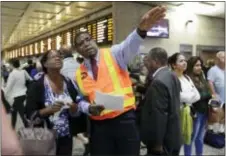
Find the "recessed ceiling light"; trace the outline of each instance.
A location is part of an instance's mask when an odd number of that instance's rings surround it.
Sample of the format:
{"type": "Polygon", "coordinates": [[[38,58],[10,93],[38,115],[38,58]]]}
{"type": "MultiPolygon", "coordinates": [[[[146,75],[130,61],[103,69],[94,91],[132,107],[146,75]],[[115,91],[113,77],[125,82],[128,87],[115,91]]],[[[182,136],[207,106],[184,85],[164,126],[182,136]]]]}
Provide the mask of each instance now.
{"type": "Polygon", "coordinates": [[[39,23],[41,24],[45,21],[42,19],[38,21],[40,22],[39,23]]]}
{"type": "Polygon", "coordinates": [[[50,22],[52,21],[48,21],[47,26],[50,27],[52,23],[50,22]]]}
{"type": "Polygon", "coordinates": [[[71,9],[70,6],[67,6],[65,9],[66,14],[67,14],[71,13],[71,9]]]}
{"type": "Polygon", "coordinates": [[[55,9],[55,11],[57,14],[60,10],[60,7],[57,6],[55,9]]]}
{"type": "Polygon", "coordinates": [[[56,20],[60,20],[61,18],[61,14],[57,14],[56,16],[56,20]]]}

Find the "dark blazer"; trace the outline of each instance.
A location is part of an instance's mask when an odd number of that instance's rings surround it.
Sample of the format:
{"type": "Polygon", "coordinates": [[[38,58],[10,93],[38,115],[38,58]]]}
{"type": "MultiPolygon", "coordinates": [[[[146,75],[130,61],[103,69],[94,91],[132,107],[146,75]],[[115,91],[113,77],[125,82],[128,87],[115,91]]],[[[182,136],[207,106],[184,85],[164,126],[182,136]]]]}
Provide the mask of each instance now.
{"type": "Polygon", "coordinates": [[[181,145],[181,139],[180,114],[180,92],[181,88],[180,83],[178,79],[175,74],[170,71],[168,67],[165,67],[158,72],[153,79],[146,92],[144,106],[142,107],[141,120],[141,138],[144,143],[148,145],[148,147],[152,147],[157,145],[161,145],[173,150],[179,150],[181,145]]]}
{"type": "MultiPolygon", "coordinates": [[[[44,105],[45,97],[44,80],[44,76],[37,81],[33,82],[29,88],[26,100],[25,113],[25,114],[28,119],[31,119],[31,115],[32,117],[35,112],[39,112],[37,111],[44,108],[45,108],[45,103],[44,105]]],[[[87,126],[86,128],[87,122],[87,117],[85,114],[81,113],[82,114],[78,117],[69,117],[69,124],[72,135],[76,135],[78,133],[87,131],[87,126]]],[[[73,101],[73,102],[77,103],[76,98],[78,95],[78,93],[73,84],[71,81],[71,80],[64,78],[65,81],[68,89],[68,91],[73,101]]],[[[53,127],[52,126],[49,120],[49,118],[48,116],[43,118],[46,122],[47,123],[47,127],[51,129],[53,127]]],[[[43,127],[43,123],[38,126],[43,127]]],[[[40,117],[38,113],[37,113],[37,117],[40,117]]]]}

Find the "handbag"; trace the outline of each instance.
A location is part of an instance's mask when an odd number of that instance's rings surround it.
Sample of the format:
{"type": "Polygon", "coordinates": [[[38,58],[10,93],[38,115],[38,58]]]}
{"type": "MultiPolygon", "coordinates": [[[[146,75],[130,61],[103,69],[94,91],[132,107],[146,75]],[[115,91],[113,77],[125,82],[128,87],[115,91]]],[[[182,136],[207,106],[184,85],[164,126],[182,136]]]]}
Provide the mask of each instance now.
{"type": "Polygon", "coordinates": [[[193,120],[191,114],[191,107],[189,105],[185,104],[181,110],[181,120],[182,132],[182,136],[184,144],[189,145],[191,144],[191,139],[193,128],[193,120]]]}
{"type": "Polygon", "coordinates": [[[24,155],[55,155],[56,153],[56,132],[53,130],[48,129],[47,126],[46,122],[44,122],[44,128],[37,128],[33,126],[37,123],[38,120],[39,124],[41,120],[39,119],[35,121],[27,120],[29,124],[29,127],[27,128],[20,128],[17,133],[18,135],[19,141],[23,151],[24,155]]]}
{"type": "Polygon", "coordinates": [[[210,99],[208,105],[208,121],[211,123],[216,123],[220,121],[220,117],[222,110],[220,102],[216,100],[212,99],[210,99]]]}

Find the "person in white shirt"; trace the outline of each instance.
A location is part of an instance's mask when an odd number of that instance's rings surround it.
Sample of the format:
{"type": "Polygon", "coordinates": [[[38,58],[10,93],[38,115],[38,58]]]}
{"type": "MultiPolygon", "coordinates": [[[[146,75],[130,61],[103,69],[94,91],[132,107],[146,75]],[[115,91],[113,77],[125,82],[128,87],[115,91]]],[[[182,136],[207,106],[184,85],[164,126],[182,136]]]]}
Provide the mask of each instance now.
{"type": "Polygon", "coordinates": [[[189,76],[184,74],[184,73],[187,68],[187,62],[185,58],[182,54],[178,53],[174,53],[169,59],[169,64],[174,72],[175,72],[179,79],[181,84],[181,94],[180,92],[181,103],[185,103],[191,105],[196,102],[200,99],[200,95],[198,91],[192,81],[190,77],[189,76]]]}
{"type": "Polygon", "coordinates": [[[79,63],[77,61],[73,56],[72,53],[72,49],[69,47],[65,45],[64,45],[60,48],[59,52],[60,50],[61,56],[62,54],[64,58],[63,61],[63,66],[61,70],[61,74],[66,77],[70,78],[72,81],[74,78],[76,69],[79,67],[79,63]]]}
{"type": "Polygon", "coordinates": [[[20,63],[19,60],[16,60],[12,61],[13,70],[9,75],[9,76],[5,89],[4,88],[5,95],[8,99],[12,99],[11,103],[13,108],[12,117],[12,126],[14,129],[16,124],[17,118],[17,114],[18,112],[23,122],[24,126],[26,126],[26,121],[24,117],[24,103],[26,96],[27,89],[26,84],[26,80],[30,80],[31,81],[32,79],[26,71],[19,68],[20,67],[20,63]]]}

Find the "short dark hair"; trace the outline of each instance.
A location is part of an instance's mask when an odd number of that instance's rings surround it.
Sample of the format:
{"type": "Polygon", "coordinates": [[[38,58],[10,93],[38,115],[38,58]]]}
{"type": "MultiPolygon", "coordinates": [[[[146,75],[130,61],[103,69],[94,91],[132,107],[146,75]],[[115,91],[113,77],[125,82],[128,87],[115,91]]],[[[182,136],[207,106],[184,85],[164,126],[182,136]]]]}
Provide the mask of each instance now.
{"type": "Polygon", "coordinates": [[[32,63],[34,62],[30,59],[26,62],[30,65],[34,64],[32,63]]]}
{"type": "Polygon", "coordinates": [[[149,57],[150,57],[154,60],[158,62],[162,65],[166,65],[168,60],[168,56],[166,50],[162,48],[158,47],[154,48],[149,51],[149,57]]]}
{"type": "Polygon", "coordinates": [[[179,56],[183,54],[177,52],[175,53],[171,56],[169,57],[168,62],[168,63],[173,70],[173,65],[175,65],[179,56]]]}
{"type": "Polygon", "coordinates": [[[88,32],[80,31],[76,32],[75,34],[73,46],[76,47],[77,45],[76,41],[78,38],[79,37],[83,34],[87,34],[91,36],[88,32]]]}
{"type": "Polygon", "coordinates": [[[63,55],[63,58],[73,57],[72,52],[72,48],[67,48],[61,47],[58,51],[61,55],[62,57],[63,55]]]}
{"type": "Polygon", "coordinates": [[[64,60],[66,58],[70,58],[74,56],[70,53],[64,53],[63,56],[64,60]]]}
{"type": "Polygon", "coordinates": [[[79,64],[82,64],[84,60],[85,59],[81,57],[77,57],[76,59],[79,64]]]}
{"type": "Polygon", "coordinates": [[[20,61],[16,59],[17,60],[12,60],[12,62],[11,63],[14,68],[19,68],[20,66],[20,61]]]}

